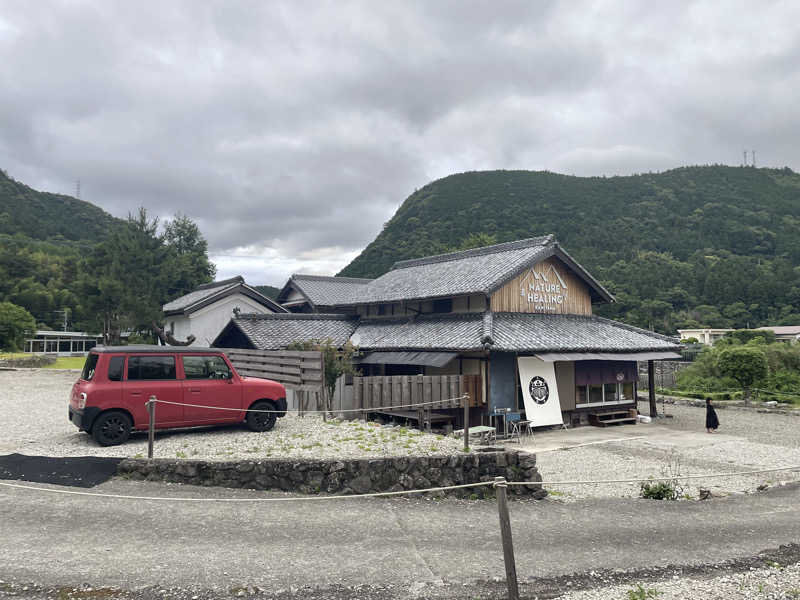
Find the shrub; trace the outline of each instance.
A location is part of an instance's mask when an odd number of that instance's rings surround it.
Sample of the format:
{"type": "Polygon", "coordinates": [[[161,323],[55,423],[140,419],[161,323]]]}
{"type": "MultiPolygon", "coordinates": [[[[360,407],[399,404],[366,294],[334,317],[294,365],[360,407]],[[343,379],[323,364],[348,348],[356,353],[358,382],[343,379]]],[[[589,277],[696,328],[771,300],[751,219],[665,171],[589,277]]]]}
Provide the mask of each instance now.
{"type": "Polygon", "coordinates": [[[640,496],[645,499],[664,500],[676,500],[681,496],[682,490],[679,490],[673,481],[652,481],[650,482],[642,482],[641,487],[640,496]]]}
{"type": "Polygon", "coordinates": [[[21,348],[24,344],[26,331],[32,333],[36,327],[36,323],[34,317],[24,308],[9,302],[0,302],[0,349],[5,349],[13,352],[21,348]]]}

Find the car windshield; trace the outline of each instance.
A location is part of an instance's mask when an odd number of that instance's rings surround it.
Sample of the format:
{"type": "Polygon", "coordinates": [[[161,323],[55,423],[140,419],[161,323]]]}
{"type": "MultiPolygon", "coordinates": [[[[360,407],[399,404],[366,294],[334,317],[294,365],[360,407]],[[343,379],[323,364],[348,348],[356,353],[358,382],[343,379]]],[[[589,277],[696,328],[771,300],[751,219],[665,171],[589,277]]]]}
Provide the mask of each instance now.
{"type": "Polygon", "coordinates": [[[81,375],[81,379],[88,381],[91,381],[94,376],[96,367],[98,361],[99,355],[95,353],[88,353],[81,375]]]}

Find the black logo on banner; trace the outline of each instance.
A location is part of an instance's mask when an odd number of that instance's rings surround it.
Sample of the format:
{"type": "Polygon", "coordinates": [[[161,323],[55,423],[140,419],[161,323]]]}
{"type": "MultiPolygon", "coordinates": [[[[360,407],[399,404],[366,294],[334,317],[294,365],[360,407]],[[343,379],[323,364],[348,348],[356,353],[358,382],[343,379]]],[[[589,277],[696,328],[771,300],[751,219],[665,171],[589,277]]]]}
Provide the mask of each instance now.
{"type": "Polygon", "coordinates": [[[538,404],[545,404],[549,397],[549,387],[545,379],[539,376],[536,376],[531,379],[529,386],[529,392],[532,399],[538,404]]]}

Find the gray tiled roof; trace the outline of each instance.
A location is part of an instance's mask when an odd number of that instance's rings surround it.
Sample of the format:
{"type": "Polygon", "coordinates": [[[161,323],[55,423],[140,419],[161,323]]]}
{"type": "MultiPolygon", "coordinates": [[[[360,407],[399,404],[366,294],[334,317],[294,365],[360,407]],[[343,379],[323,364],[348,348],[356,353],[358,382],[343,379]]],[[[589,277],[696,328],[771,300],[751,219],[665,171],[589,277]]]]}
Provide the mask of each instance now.
{"type": "Polygon", "coordinates": [[[358,297],[366,285],[370,283],[371,279],[343,277],[332,277],[294,274],[279,295],[279,301],[285,301],[285,291],[289,285],[293,284],[316,306],[330,306],[347,303],[358,297]]]}
{"type": "Polygon", "coordinates": [[[489,294],[533,264],[554,255],[566,262],[577,274],[586,280],[594,296],[608,301],[613,300],[609,293],[564,251],[555,242],[552,235],[548,235],[459,252],[394,263],[391,270],[359,290],[357,296],[341,304],[362,304],[445,297],[473,294],[489,294]]]}
{"type": "Polygon", "coordinates": [[[365,350],[391,349],[396,350],[478,350],[482,348],[483,317],[482,313],[467,313],[469,314],[421,316],[410,319],[394,319],[361,321],[351,339],[354,344],[365,350]]]}
{"type": "Polygon", "coordinates": [[[238,276],[233,278],[217,282],[202,285],[193,291],[167,303],[162,306],[164,312],[179,311],[189,307],[205,299],[224,291],[241,285],[244,281],[242,277],[238,276]]]}
{"type": "Polygon", "coordinates": [[[603,352],[669,351],[679,348],[678,340],[611,320],[593,316],[529,314],[515,313],[495,313],[493,320],[492,335],[494,342],[493,349],[506,351],[603,352]]]}
{"type": "Polygon", "coordinates": [[[296,341],[332,339],[337,345],[342,345],[349,339],[362,350],[474,351],[483,349],[514,352],[615,352],[672,351],[679,347],[678,340],[607,319],[594,316],[558,315],[486,312],[457,314],[423,315],[408,319],[383,319],[361,320],[343,315],[325,314],[254,314],[240,315],[232,320],[256,348],[266,350],[281,349],[296,341]]]}
{"type": "Polygon", "coordinates": [[[245,295],[272,311],[281,313],[288,311],[272,300],[246,284],[241,276],[237,276],[230,279],[201,285],[197,289],[162,306],[164,314],[189,313],[199,309],[227,296],[238,293],[245,295]]]}
{"type": "Polygon", "coordinates": [[[241,314],[231,320],[244,334],[257,349],[268,350],[283,349],[293,342],[331,339],[338,346],[345,344],[355,330],[356,322],[353,318],[342,315],[318,314],[283,314],[241,314]]]}

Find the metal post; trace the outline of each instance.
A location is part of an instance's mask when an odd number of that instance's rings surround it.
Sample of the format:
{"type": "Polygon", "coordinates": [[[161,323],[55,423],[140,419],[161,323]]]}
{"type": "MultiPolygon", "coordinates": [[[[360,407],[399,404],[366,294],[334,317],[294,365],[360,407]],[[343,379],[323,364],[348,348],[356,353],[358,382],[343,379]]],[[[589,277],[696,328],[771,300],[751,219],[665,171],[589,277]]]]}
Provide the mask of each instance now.
{"type": "Polygon", "coordinates": [[[510,522],[507,500],[507,483],[505,477],[499,476],[494,479],[494,483],[498,504],[500,526],[508,591],[508,596],[509,600],[519,600],[519,594],[510,522]]]}
{"type": "Polygon", "coordinates": [[[155,426],[155,407],[157,398],[153,394],[146,403],[149,417],[148,447],[148,459],[152,459],[153,457],[154,436],[155,426]]]}
{"type": "Polygon", "coordinates": [[[654,360],[648,360],[648,390],[650,413],[650,415],[654,420],[657,416],[656,396],[655,385],[655,375],[654,360]]]}
{"type": "Polygon", "coordinates": [[[469,394],[465,394],[462,399],[463,404],[464,408],[464,450],[466,453],[469,449],[469,402],[470,398],[469,394]]]}

